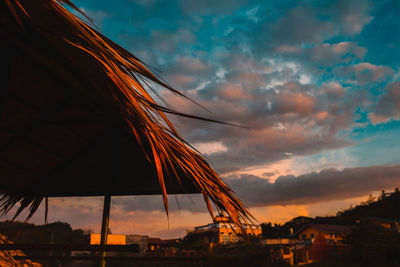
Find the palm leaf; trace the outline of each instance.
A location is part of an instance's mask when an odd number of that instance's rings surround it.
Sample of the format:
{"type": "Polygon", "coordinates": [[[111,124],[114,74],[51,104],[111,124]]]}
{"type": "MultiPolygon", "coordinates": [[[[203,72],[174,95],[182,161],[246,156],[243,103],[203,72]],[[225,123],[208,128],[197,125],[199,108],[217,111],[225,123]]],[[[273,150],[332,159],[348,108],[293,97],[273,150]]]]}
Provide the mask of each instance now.
{"type": "MultiPolygon", "coordinates": [[[[205,199],[209,210],[212,216],[212,210],[208,199],[212,200],[219,212],[225,212],[238,227],[243,231],[243,223],[251,222],[253,218],[245,206],[230,188],[220,179],[218,175],[206,162],[204,158],[184,141],[166,115],[168,113],[191,118],[215,122],[215,120],[189,115],[157,104],[146,90],[144,84],[149,80],[176,94],[185,97],[182,93],[174,89],[152,72],[148,66],[129,52],[104,36],[91,26],[77,17],[64,7],[64,4],[80,12],[69,0],[6,0],[2,15],[0,34],[7,41],[40,59],[51,69],[62,72],[59,66],[44,55],[38,54],[30,47],[34,44],[23,42],[32,30],[40,34],[41,38],[36,45],[40,48],[40,42],[44,42],[54,48],[69,64],[68,68],[73,69],[88,86],[77,86],[80,95],[84,96],[93,107],[101,107],[118,120],[122,119],[140,144],[150,144],[151,152],[142,149],[149,161],[155,165],[166,211],[168,215],[168,201],[164,173],[168,175],[170,179],[179,179],[176,169],[192,178],[194,183],[205,199]],[[8,30],[11,23],[17,31],[8,30]]],[[[4,215],[16,204],[20,202],[20,207],[17,211],[16,216],[26,208],[30,209],[28,219],[36,211],[44,197],[21,196],[16,192],[3,191],[0,197],[0,210],[4,215]]]]}

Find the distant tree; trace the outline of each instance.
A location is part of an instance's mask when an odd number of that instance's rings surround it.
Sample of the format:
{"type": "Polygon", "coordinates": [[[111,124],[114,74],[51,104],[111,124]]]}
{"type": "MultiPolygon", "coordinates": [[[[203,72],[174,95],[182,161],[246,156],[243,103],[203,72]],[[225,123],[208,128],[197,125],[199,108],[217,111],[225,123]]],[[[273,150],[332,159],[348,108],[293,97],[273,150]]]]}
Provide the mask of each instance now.
{"type": "Polygon", "coordinates": [[[51,223],[42,225],[36,225],[28,223],[5,221],[0,223],[0,233],[5,235],[7,238],[16,243],[60,243],[67,244],[65,243],[76,244],[87,244],[89,241],[88,236],[84,234],[84,231],[80,229],[73,229],[68,223],[58,222],[51,223]]]}
{"type": "Polygon", "coordinates": [[[376,197],[375,197],[371,194],[370,194],[367,201],[361,203],[361,205],[364,205],[365,206],[375,202],[376,201],[376,197]]]}
{"type": "MultiPolygon", "coordinates": [[[[0,223],[0,233],[6,236],[11,241],[15,243],[19,243],[38,244],[42,243],[61,244],[89,244],[89,237],[85,235],[83,230],[79,229],[74,229],[67,223],[57,222],[41,225],[36,225],[28,223],[4,221],[0,223]]],[[[27,256],[37,257],[48,256],[50,252],[48,251],[24,251],[27,256]]],[[[70,254],[70,252],[58,251],[51,252],[53,256],[60,255],[66,256],[70,254]]],[[[47,260],[38,260],[38,262],[45,264],[47,260]]]]}
{"type": "MultiPolygon", "coordinates": [[[[263,238],[271,238],[288,237],[291,227],[295,232],[305,225],[312,223],[346,225],[350,225],[357,226],[355,230],[345,238],[344,242],[348,244],[350,249],[349,258],[353,263],[344,266],[364,266],[400,266],[400,233],[393,230],[389,230],[375,224],[368,223],[368,218],[373,217],[398,220],[400,219],[400,191],[397,186],[393,192],[388,193],[383,190],[378,198],[370,194],[366,201],[354,206],[351,206],[347,209],[337,212],[336,216],[317,217],[313,218],[300,216],[293,219],[282,225],[269,223],[264,223],[261,225],[262,229],[263,238]]],[[[315,265],[317,266],[341,266],[337,262],[333,265],[326,265],[315,265]]],[[[339,256],[346,258],[345,254],[339,256]]]]}
{"type": "Polygon", "coordinates": [[[381,200],[386,198],[391,195],[389,194],[391,193],[386,193],[385,190],[382,190],[381,192],[381,196],[380,194],[379,200],[381,200]]]}
{"type": "Polygon", "coordinates": [[[393,192],[389,193],[382,191],[381,195],[378,199],[374,196],[370,195],[367,201],[363,202],[358,205],[342,211],[338,212],[336,216],[338,220],[351,220],[355,221],[367,217],[376,217],[391,218],[396,219],[400,218],[400,209],[398,208],[400,205],[400,192],[397,187],[393,192]]]}
{"type": "Polygon", "coordinates": [[[262,236],[264,239],[269,238],[273,239],[274,238],[288,238],[290,235],[290,226],[288,225],[273,224],[270,222],[266,223],[262,223],[261,226],[262,232],[262,236]]]}
{"type": "Polygon", "coordinates": [[[344,242],[350,246],[350,252],[351,259],[355,262],[364,264],[370,266],[400,266],[400,233],[394,230],[386,229],[379,225],[371,223],[360,223],[356,229],[344,239],[344,242]]]}

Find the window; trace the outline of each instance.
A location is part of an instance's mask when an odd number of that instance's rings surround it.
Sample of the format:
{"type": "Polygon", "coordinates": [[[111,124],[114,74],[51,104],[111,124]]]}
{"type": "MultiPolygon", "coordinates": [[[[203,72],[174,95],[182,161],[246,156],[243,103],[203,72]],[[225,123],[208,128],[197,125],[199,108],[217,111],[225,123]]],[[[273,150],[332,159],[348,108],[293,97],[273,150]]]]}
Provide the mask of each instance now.
{"type": "Polygon", "coordinates": [[[306,234],[303,234],[302,237],[302,239],[306,239],[306,234]]]}
{"type": "Polygon", "coordinates": [[[314,238],[314,233],[311,233],[311,238],[314,238]]]}

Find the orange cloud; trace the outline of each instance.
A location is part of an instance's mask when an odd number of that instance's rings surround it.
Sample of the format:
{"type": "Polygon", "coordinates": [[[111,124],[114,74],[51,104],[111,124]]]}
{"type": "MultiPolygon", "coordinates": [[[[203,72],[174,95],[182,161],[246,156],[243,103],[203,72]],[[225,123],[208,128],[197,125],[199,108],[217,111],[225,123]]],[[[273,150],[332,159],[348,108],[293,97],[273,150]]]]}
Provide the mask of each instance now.
{"type": "Polygon", "coordinates": [[[308,95],[299,93],[297,94],[283,93],[285,94],[280,94],[276,97],[276,101],[275,106],[276,104],[276,110],[280,112],[287,113],[293,112],[302,115],[306,115],[310,114],[313,110],[316,102],[314,98],[308,95]]]}
{"type": "Polygon", "coordinates": [[[240,87],[234,84],[224,84],[218,88],[218,95],[224,99],[229,100],[233,100],[235,101],[249,99],[252,97],[248,94],[246,94],[244,90],[240,87]]]}
{"type": "Polygon", "coordinates": [[[279,223],[281,224],[286,222],[295,217],[300,216],[309,216],[308,205],[289,205],[285,206],[277,205],[275,206],[252,208],[251,211],[256,217],[260,222],[266,222],[279,223]]]}

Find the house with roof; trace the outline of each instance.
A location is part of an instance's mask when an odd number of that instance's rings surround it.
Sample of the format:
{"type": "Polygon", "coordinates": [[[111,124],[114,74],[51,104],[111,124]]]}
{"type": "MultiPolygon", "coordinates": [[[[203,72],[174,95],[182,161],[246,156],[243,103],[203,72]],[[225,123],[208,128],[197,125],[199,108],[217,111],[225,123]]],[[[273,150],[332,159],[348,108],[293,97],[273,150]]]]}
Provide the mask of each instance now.
{"type": "Polygon", "coordinates": [[[353,228],[352,226],[344,225],[317,224],[309,224],[296,231],[295,235],[298,239],[315,241],[318,236],[320,238],[317,240],[324,240],[329,245],[342,245],[342,241],[345,235],[350,233],[353,228]]]}
{"type": "MultiPolygon", "coordinates": [[[[109,234],[107,240],[108,245],[138,245],[138,253],[143,254],[147,252],[156,251],[167,250],[178,247],[182,239],[171,239],[165,240],[155,237],[151,237],[139,235],[123,235],[109,234]]],[[[90,236],[90,244],[95,245],[100,244],[100,234],[92,233],[90,236]]]]}
{"type": "Polygon", "coordinates": [[[148,251],[153,251],[161,249],[168,249],[175,248],[179,246],[181,242],[181,240],[180,238],[172,239],[164,239],[152,237],[148,237],[147,241],[148,251]]]}
{"type": "Polygon", "coordinates": [[[308,224],[298,230],[295,235],[298,239],[303,240],[306,244],[310,244],[311,253],[306,254],[310,261],[324,261],[331,258],[334,254],[341,251],[346,250],[346,246],[343,244],[343,240],[347,234],[350,234],[353,229],[353,226],[345,225],[317,224],[308,224]]]}
{"type": "Polygon", "coordinates": [[[260,243],[268,252],[268,254],[272,262],[283,262],[291,266],[295,265],[294,264],[294,255],[296,247],[296,245],[299,241],[294,239],[284,238],[281,238],[277,239],[261,239],[260,243]]]}
{"type": "Polygon", "coordinates": [[[400,232],[400,220],[398,219],[389,218],[375,217],[368,217],[367,220],[372,223],[377,224],[385,228],[385,229],[389,229],[394,230],[400,232]]]}
{"type": "MultiPolygon", "coordinates": [[[[220,214],[213,219],[213,223],[205,225],[195,227],[191,230],[187,230],[187,234],[186,238],[190,238],[193,242],[199,245],[208,245],[211,247],[215,245],[228,244],[232,243],[236,243],[242,240],[242,236],[240,235],[240,231],[237,227],[229,218],[224,216],[220,214]]],[[[248,225],[244,224],[244,227],[248,235],[256,237],[261,237],[261,226],[248,225]]]]}

